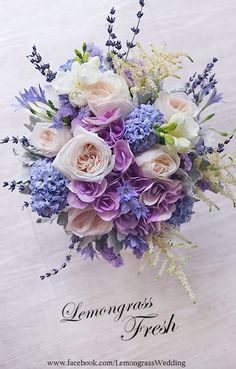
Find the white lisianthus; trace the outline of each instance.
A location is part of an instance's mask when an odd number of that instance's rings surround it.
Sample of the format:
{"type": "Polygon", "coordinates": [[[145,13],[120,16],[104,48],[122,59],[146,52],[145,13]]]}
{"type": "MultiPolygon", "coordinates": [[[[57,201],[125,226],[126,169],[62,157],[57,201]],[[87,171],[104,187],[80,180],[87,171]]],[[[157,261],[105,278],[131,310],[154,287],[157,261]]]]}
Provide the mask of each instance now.
{"type": "Polygon", "coordinates": [[[160,110],[164,115],[164,117],[167,121],[175,114],[179,112],[183,112],[187,113],[192,116],[194,115],[197,109],[197,107],[184,92],[168,93],[165,91],[160,91],[159,95],[155,102],[154,101],[154,106],[160,110]]]}
{"type": "Polygon", "coordinates": [[[53,83],[53,87],[54,87],[58,94],[68,94],[71,104],[76,107],[81,107],[87,105],[87,91],[88,87],[97,82],[102,75],[102,73],[99,68],[100,68],[100,61],[98,56],[95,56],[88,61],[82,64],[76,61],[72,62],[71,70],[65,71],[59,71],[53,83]]]}
{"type": "Polygon", "coordinates": [[[72,137],[69,128],[63,128],[59,129],[51,128],[50,129],[51,123],[43,122],[38,122],[35,126],[33,131],[30,137],[30,142],[33,146],[37,148],[40,153],[44,156],[49,157],[55,157],[61,149],[72,137]]]}
{"type": "Polygon", "coordinates": [[[106,112],[114,110],[119,108],[122,116],[124,118],[133,110],[134,106],[131,99],[129,89],[126,81],[123,77],[116,74],[112,71],[105,71],[99,80],[88,88],[88,94],[87,98],[88,104],[93,113],[97,116],[102,116],[106,112]]]}
{"type": "Polygon", "coordinates": [[[115,159],[108,144],[96,134],[88,131],[83,128],[78,126],[75,130],[73,138],[63,147],[54,160],[53,165],[67,177],[71,180],[74,180],[88,182],[94,182],[101,183],[105,176],[111,172],[115,164],[115,159]]]}
{"type": "Polygon", "coordinates": [[[175,148],[177,152],[182,153],[190,151],[198,136],[199,130],[199,125],[190,115],[186,113],[181,112],[173,115],[166,126],[175,124],[177,126],[168,133],[172,138],[174,142],[170,143],[166,142],[168,148],[175,148]]]}
{"type": "Polygon", "coordinates": [[[137,163],[141,170],[143,175],[146,177],[155,179],[156,178],[167,178],[176,172],[179,167],[180,163],[180,159],[177,153],[173,150],[169,150],[159,145],[155,147],[146,151],[139,155],[135,158],[137,163]]]}

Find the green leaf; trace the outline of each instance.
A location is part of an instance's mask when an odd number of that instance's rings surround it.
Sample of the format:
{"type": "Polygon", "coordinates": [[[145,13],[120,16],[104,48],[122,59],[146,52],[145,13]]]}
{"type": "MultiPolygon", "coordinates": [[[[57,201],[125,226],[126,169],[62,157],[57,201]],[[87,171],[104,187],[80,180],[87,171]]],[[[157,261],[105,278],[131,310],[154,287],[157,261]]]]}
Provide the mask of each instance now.
{"type": "Polygon", "coordinates": [[[211,119],[215,116],[215,113],[208,115],[204,120],[200,122],[200,124],[205,123],[205,122],[210,120],[211,119]]]}
{"type": "Polygon", "coordinates": [[[57,224],[60,225],[64,227],[66,227],[66,226],[68,222],[68,213],[66,212],[62,212],[64,211],[60,212],[57,218],[57,224]]]}
{"type": "Polygon", "coordinates": [[[46,112],[48,117],[51,118],[55,117],[53,116],[55,115],[51,112],[47,110],[46,112]]]}
{"type": "Polygon", "coordinates": [[[118,256],[122,248],[122,243],[118,240],[117,235],[117,233],[113,227],[112,231],[109,232],[107,241],[108,247],[113,249],[114,253],[118,256]]]}
{"type": "Polygon", "coordinates": [[[202,171],[206,170],[211,164],[210,161],[205,158],[202,158],[199,168],[202,171]]]}
{"type": "Polygon", "coordinates": [[[82,53],[77,49],[74,49],[74,51],[77,57],[81,60],[83,59],[82,53]]]}
{"type": "Polygon", "coordinates": [[[87,62],[89,58],[90,54],[89,53],[85,53],[83,57],[83,62],[87,62]]]}
{"type": "Polygon", "coordinates": [[[218,131],[217,129],[213,128],[208,128],[212,131],[213,131],[222,136],[225,137],[229,136],[229,133],[228,133],[224,131],[218,131]]]}
{"type": "Polygon", "coordinates": [[[86,42],[83,42],[82,49],[84,53],[85,53],[87,49],[87,45],[86,42]]]}
{"type": "Polygon", "coordinates": [[[48,106],[53,110],[57,112],[58,110],[54,105],[52,101],[50,100],[48,100],[48,106]]]}

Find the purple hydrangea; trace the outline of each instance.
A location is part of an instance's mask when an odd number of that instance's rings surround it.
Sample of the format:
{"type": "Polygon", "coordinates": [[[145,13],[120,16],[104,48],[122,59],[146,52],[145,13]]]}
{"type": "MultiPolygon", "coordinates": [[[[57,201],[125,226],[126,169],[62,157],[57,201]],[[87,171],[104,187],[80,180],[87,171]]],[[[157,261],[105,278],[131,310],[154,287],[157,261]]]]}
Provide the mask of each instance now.
{"type": "Polygon", "coordinates": [[[68,179],[60,172],[53,167],[51,159],[40,159],[35,162],[31,169],[30,180],[31,202],[32,211],[36,212],[39,216],[48,218],[55,214],[58,214],[61,210],[67,206],[67,195],[69,191],[67,187],[68,183],[68,179]]]}
{"type": "Polygon", "coordinates": [[[134,153],[139,153],[144,151],[148,149],[156,143],[157,143],[159,139],[153,130],[154,124],[161,125],[164,123],[163,114],[157,109],[151,105],[147,104],[141,104],[132,111],[127,117],[125,121],[125,139],[129,142],[131,149],[134,153]]]}
{"type": "Polygon", "coordinates": [[[188,196],[186,196],[181,199],[178,200],[176,204],[176,209],[173,213],[171,217],[167,222],[168,223],[178,227],[179,226],[190,221],[194,213],[193,211],[194,199],[188,196]]]}

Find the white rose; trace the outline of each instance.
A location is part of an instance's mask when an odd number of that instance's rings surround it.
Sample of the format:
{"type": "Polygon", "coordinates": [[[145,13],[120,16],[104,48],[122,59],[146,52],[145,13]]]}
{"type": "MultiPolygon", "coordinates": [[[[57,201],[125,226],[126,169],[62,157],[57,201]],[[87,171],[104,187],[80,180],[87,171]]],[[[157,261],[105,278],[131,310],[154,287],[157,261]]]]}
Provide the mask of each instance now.
{"type": "Polygon", "coordinates": [[[69,99],[72,105],[80,107],[87,104],[86,93],[88,87],[98,81],[102,74],[99,68],[100,66],[100,61],[97,55],[85,63],[81,64],[79,62],[75,61],[72,63],[71,70],[65,71],[59,71],[53,83],[53,87],[54,87],[58,94],[69,94],[69,99]]]}
{"type": "Polygon", "coordinates": [[[74,180],[88,182],[94,182],[101,183],[105,176],[111,172],[115,164],[115,159],[108,144],[96,134],[88,131],[79,126],[75,128],[74,136],[61,150],[56,157],[53,163],[55,167],[67,176],[70,180],[74,180]]]}
{"type": "Polygon", "coordinates": [[[33,131],[30,137],[30,142],[33,146],[37,148],[42,155],[49,157],[55,157],[61,149],[72,137],[68,128],[64,128],[60,129],[50,128],[51,123],[42,122],[38,122],[35,126],[33,131]]]}
{"type": "Polygon", "coordinates": [[[160,110],[164,115],[164,118],[168,121],[175,113],[182,112],[188,113],[188,114],[193,116],[197,109],[196,105],[192,102],[186,94],[182,92],[172,93],[170,94],[164,91],[160,91],[159,95],[154,104],[154,106],[160,110]]]}
{"type": "Polygon", "coordinates": [[[135,158],[138,165],[141,169],[143,175],[149,178],[167,178],[176,172],[179,167],[180,163],[180,159],[177,153],[173,151],[169,151],[165,148],[161,148],[160,146],[156,146],[156,147],[146,151],[135,158]]]}
{"type": "Polygon", "coordinates": [[[80,237],[93,236],[99,236],[110,232],[113,226],[112,222],[108,221],[105,221],[99,217],[93,209],[89,207],[85,209],[76,209],[72,208],[68,210],[68,219],[67,230],[80,237]]]}
{"type": "Polygon", "coordinates": [[[106,112],[119,108],[121,112],[123,118],[127,116],[133,109],[134,107],[132,103],[127,83],[123,77],[116,74],[111,71],[106,71],[96,83],[88,88],[88,93],[87,98],[88,104],[93,113],[97,116],[102,116],[106,112]]]}
{"type": "Polygon", "coordinates": [[[199,124],[195,122],[195,121],[189,114],[185,113],[178,113],[173,115],[170,119],[168,123],[169,124],[175,123],[176,124],[176,128],[170,132],[170,134],[173,138],[174,140],[173,144],[167,144],[167,147],[171,148],[175,148],[177,152],[181,153],[190,151],[196,141],[197,136],[198,138],[199,128],[199,124]]]}

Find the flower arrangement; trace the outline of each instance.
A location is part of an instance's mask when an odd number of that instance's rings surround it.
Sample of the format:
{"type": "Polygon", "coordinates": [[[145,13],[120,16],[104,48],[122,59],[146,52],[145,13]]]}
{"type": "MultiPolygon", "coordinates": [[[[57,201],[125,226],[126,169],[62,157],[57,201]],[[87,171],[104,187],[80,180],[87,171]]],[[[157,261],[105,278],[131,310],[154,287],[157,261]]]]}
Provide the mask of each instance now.
{"type": "Polygon", "coordinates": [[[176,276],[186,289],[193,302],[195,297],[183,269],[188,257],[175,253],[174,249],[195,247],[179,233],[180,225],[191,221],[195,202],[204,201],[211,208],[219,208],[207,196],[207,191],[222,194],[236,203],[230,186],[236,184],[233,170],[236,166],[235,159],[224,152],[233,137],[233,133],[219,132],[224,138],[216,145],[208,145],[209,134],[213,128],[206,127],[215,114],[206,112],[211,106],[222,101],[222,94],[217,92],[217,82],[213,71],[217,58],[213,59],[200,74],[196,73],[177,89],[165,90],[165,80],[169,78],[179,78],[178,71],[184,58],[192,62],[188,54],[181,52],[171,52],[153,47],[147,52],[135,40],[143,14],[144,0],[139,0],[140,9],[137,14],[137,25],[131,28],[133,35],[131,41],[127,41],[125,52],[114,31],[115,9],[112,8],[107,18],[108,26],[107,54],[91,43],[83,43],[81,52],[75,48],[75,56],[62,65],[56,73],[52,71],[49,63],[44,63],[35,45],[28,59],[46,79],[45,87],[31,87],[16,97],[19,106],[30,111],[30,122],[26,127],[31,131],[29,137],[5,137],[1,142],[19,144],[22,151],[13,150],[23,165],[22,178],[4,182],[3,186],[12,191],[16,189],[30,197],[22,206],[28,207],[39,216],[38,223],[55,220],[63,227],[70,238],[69,252],[60,268],[55,268],[40,277],[44,279],[56,274],[70,262],[73,252],[77,252],[85,259],[104,259],[116,268],[123,265],[125,251],[129,249],[136,258],[143,260],[142,268],[146,264],[157,268],[157,279],[165,273],[176,276]]]}

